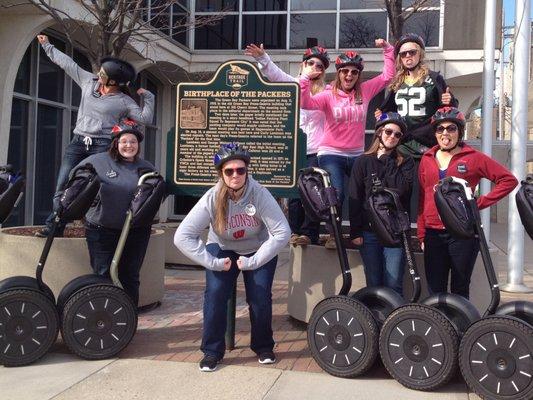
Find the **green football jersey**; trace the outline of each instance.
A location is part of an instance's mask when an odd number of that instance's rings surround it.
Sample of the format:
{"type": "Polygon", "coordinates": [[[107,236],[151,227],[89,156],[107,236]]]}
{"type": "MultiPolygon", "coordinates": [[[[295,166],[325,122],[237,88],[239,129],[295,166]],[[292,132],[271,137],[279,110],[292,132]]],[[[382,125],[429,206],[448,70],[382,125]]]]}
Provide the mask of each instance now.
{"type": "Polygon", "coordinates": [[[395,101],[398,113],[405,119],[408,130],[417,125],[426,121],[435,113],[439,106],[440,101],[436,84],[432,78],[428,75],[422,83],[411,86],[404,82],[397,91],[395,95],[395,101]]]}

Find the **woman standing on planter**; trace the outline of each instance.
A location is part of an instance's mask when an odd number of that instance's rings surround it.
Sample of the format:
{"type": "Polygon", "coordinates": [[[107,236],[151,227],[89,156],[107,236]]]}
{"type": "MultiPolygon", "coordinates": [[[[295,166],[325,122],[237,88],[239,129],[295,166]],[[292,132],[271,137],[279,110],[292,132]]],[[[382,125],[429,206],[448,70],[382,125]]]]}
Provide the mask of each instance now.
{"type": "MultiPolygon", "coordinates": [[[[149,162],[139,157],[140,145],[144,137],[133,120],[126,120],[112,128],[113,139],[109,151],[92,155],[82,161],[79,165],[92,164],[96,171],[101,185],[96,201],[86,214],[86,239],[88,246],[92,268],[95,274],[108,277],[111,264],[131,201],[136,190],[141,173],[155,170],[154,166],[149,162]]],[[[151,225],[131,228],[118,267],[120,281],[136,306],[139,299],[139,273],[143,262],[150,237],[151,225]]]]}
{"type": "Polygon", "coordinates": [[[426,276],[430,291],[434,293],[447,292],[448,278],[451,272],[450,292],[469,298],[470,281],[479,249],[479,242],[478,238],[460,239],[452,236],[446,231],[438,213],[434,199],[434,188],[440,179],[450,176],[461,178],[467,181],[473,190],[482,178],[488,179],[495,184],[491,192],[478,198],[477,203],[480,210],[493,205],[512,191],[518,183],[517,179],[503,166],[491,158],[463,143],[465,124],[465,116],[455,107],[441,107],[432,118],[432,124],[438,144],[425,153],[421,160],[419,171],[420,192],[417,234],[423,250],[426,276]]]}
{"type": "MultiPolygon", "coordinates": [[[[318,244],[319,228],[320,224],[310,220],[306,215],[299,198],[290,198],[289,203],[289,224],[292,232],[290,243],[294,245],[318,244]]],[[[307,167],[318,167],[317,153],[320,139],[323,133],[325,116],[323,112],[318,110],[308,110],[300,109],[300,127],[306,135],[307,141],[307,167]]],[[[325,73],[330,63],[329,57],[326,48],[315,46],[306,50],[303,56],[299,76],[313,71],[319,73],[310,83],[310,90],[313,95],[326,89],[325,78],[325,73]]],[[[246,48],[245,54],[253,57],[259,64],[262,72],[271,82],[299,82],[299,78],[295,78],[281,70],[271,59],[264,50],[263,45],[250,44],[246,48]]]]}
{"type": "MultiPolygon", "coordinates": [[[[319,166],[330,174],[332,186],[336,188],[340,202],[341,209],[345,191],[344,181],[345,177],[349,177],[354,160],[363,153],[366,118],[369,101],[388,84],[394,75],[394,48],[382,39],[377,39],[374,45],[383,49],[384,66],[381,74],[364,82],[361,75],[364,67],[362,58],[356,51],[349,51],[342,54],[336,59],[335,66],[337,71],[336,78],[331,89],[313,95],[311,91],[311,81],[319,75],[318,71],[309,72],[300,78],[301,94],[302,98],[301,107],[307,110],[320,110],[324,112],[326,119],[324,133],[319,145],[318,154],[319,166]]],[[[335,248],[334,238],[330,236],[326,244],[326,248],[335,248]]]]}
{"type": "Polygon", "coordinates": [[[199,365],[201,371],[214,371],[224,356],[227,313],[227,302],[232,294],[238,275],[242,270],[251,322],[251,348],[258,356],[259,364],[275,363],[272,323],[272,285],[279,251],[287,244],[290,236],[290,229],[282,210],[268,190],[247,174],[250,160],[249,152],[236,143],[221,145],[214,158],[214,163],[219,178],[217,184],[206,192],[181,223],[174,237],[174,245],[189,258],[206,268],[206,286],[203,311],[204,322],[201,349],[204,355],[199,365]],[[206,245],[199,237],[208,226],[209,231],[206,245]]]}
{"type": "Polygon", "coordinates": [[[414,174],[414,163],[411,157],[404,156],[398,152],[398,146],[407,129],[404,120],[398,113],[390,112],[382,114],[376,125],[375,137],[368,151],[356,159],[353,165],[349,186],[350,234],[353,243],[361,247],[360,251],[363,261],[367,286],[385,286],[395,290],[398,294],[403,295],[403,274],[405,262],[405,253],[403,248],[384,247],[380,242],[370,226],[368,202],[375,179],[379,179],[383,187],[397,191],[404,209],[408,209],[409,201],[414,174]]]}
{"type": "MultiPolygon", "coordinates": [[[[155,96],[150,92],[144,89],[139,89],[136,93],[143,97],[144,105],[142,110],[129,95],[128,83],[135,81],[136,75],[134,67],[129,63],[118,58],[106,57],[101,60],[101,68],[97,75],[87,71],[78,66],[72,59],[57,49],[50,43],[46,35],[38,35],[37,39],[50,60],[63,69],[81,89],[81,97],[73,139],[67,147],[59,170],[53,202],[53,209],[57,210],[59,199],[70,172],[79,162],[88,156],[107,151],[111,143],[112,138],[111,129],[125,118],[130,118],[140,123],[146,124],[152,122],[154,110],[155,96]]],[[[37,232],[35,236],[44,237],[49,234],[54,216],[53,211],[47,219],[45,228],[37,232]]],[[[56,230],[56,236],[62,236],[65,225],[60,225],[56,230]]]]}

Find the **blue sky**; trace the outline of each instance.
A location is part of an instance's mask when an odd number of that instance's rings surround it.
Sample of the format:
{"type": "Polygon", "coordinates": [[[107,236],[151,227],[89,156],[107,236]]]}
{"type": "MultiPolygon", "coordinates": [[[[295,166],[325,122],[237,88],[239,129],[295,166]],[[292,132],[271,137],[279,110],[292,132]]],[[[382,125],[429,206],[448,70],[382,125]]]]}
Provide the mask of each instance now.
{"type": "MultiPolygon", "coordinates": [[[[505,12],[505,24],[506,26],[510,25],[514,25],[515,9],[515,0],[503,0],[503,4],[505,12]]],[[[530,17],[531,15],[531,9],[533,9],[533,0],[531,0],[530,5],[531,3],[530,10],[530,17]]]]}

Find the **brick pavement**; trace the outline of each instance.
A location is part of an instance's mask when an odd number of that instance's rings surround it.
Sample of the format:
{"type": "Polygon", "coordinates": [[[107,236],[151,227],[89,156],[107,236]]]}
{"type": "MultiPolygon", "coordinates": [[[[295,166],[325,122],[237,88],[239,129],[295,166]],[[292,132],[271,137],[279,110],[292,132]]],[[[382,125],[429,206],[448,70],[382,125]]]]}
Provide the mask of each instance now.
{"type": "MultiPolygon", "coordinates": [[[[159,308],[140,314],[138,330],[130,345],[118,356],[122,358],[136,358],[174,361],[197,362],[203,357],[199,349],[201,340],[203,292],[205,284],[204,279],[190,279],[167,275],[165,279],[165,296],[159,308]]],[[[289,317],[287,310],[288,283],[275,280],[273,287],[273,328],[276,344],[275,351],[279,362],[267,367],[285,370],[323,372],[311,356],[307,347],[306,334],[306,325],[289,317]]],[[[237,284],[237,299],[235,337],[236,345],[234,350],[226,352],[224,365],[246,365],[257,366],[257,356],[249,349],[250,337],[250,329],[248,309],[245,300],[245,293],[242,278],[237,284]]]]}

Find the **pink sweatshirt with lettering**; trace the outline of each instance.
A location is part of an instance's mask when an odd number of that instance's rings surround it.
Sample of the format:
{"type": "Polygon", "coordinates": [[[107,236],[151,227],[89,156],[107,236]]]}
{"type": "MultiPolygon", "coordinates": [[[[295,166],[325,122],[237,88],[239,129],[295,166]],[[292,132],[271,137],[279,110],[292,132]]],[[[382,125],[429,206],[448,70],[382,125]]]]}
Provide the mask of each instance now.
{"type": "Polygon", "coordinates": [[[325,114],[325,125],[318,152],[319,155],[328,154],[356,155],[363,152],[366,116],[370,100],[385,87],[393,79],[395,72],[394,47],[390,45],[383,48],[384,66],[381,74],[371,79],[364,81],[361,85],[362,104],[355,104],[354,91],[348,94],[339,89],[336,94],[331,89],[312,95],[310,91],[310,79],[305,75],[300,78],[301,94],[301,108],[309,110],[322,110],[325,114]]]}

